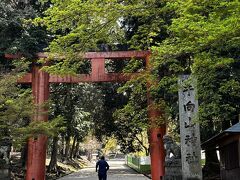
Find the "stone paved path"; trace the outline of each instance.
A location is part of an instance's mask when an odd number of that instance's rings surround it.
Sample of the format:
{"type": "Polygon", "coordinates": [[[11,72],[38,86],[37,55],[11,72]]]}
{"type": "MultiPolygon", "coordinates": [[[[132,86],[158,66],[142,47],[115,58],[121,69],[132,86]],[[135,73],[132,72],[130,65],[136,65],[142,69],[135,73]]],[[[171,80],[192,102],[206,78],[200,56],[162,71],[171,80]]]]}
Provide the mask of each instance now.
{"type": "MultiPolygon", "coordinates": [[[[108,172],[108,180],[148,180],[150,179],[141,174],[136,173],[136,172],[124,165],[124,161],[122,160],[110,160],[112,161],[108,161],[110,168],[108,172]]],[[[60,180],[98,180],[97,175],[97,174],[95,171],[95,167],[93,166],[88,168],[83,169],[78,172],[72,174],[59,179],[60,180]]]]}

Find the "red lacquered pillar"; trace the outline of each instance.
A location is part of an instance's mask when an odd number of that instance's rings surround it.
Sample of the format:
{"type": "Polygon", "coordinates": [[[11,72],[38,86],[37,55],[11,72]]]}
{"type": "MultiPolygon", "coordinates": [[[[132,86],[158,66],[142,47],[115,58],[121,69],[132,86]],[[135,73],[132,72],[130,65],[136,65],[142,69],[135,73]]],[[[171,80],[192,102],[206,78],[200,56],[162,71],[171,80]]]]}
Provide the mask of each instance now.
{"type": "Polygon", "coordinates": [[[157,109],[153,109],[150,104],[150,106],[148,110],[148,115],[151,122],[151,126],[149,130],[149,140],[150,146],[151,166],[151,171],[152,179],[155,180],[161,180],[165,174],[165,169],[164,165],[165,161],[165,152],[163,142],[163,137],[166,133],[166,126],[164,125],[159,126],[161,127],[157,127],[156,124],[155,120],[161,115],[159,111],[157,109]]]}
{"type": "MultiPolygon", "coordinates": [[[[149,138],[150,149],[151,163],[151,172],[152,180],[161,180],[165,174],[165,169],[164,165],[165,161],[165,152],[163,142],[163,137],[166,133],[166,125],[164,124],[160,125],[160,128],[156,121],[158,120],[161,115],[161,110],[156,107],[155,107],[154,103],[151,98],[150,94],[149,89],[151,86],[151,82],[148,82],[148,96],[147,94],[148,102],[148,116],[150,121],[149,138]]],[[[150,68],[149,59],[149,55],[146,59],[147,67],[150,68]]]]}
{"type": "MultiPolygon", "coordinates": [[[[26,180],[45,180],[45,165],[46,157],[47,137],[44,135],[40,135],[36,138],[30,138],[28,142],[28,150],[27,165],[26,180]]],[[[48,100],[49,96],[49,74],[40,70],[38,66],[34,66],[32,72],[32,91],[34,98],[34,102],[36,106],[36,110],[35,114],[33,118],[34,121],[48,121],[48,116],[47,109],[44,105],[44,103],[48,100]]]]}

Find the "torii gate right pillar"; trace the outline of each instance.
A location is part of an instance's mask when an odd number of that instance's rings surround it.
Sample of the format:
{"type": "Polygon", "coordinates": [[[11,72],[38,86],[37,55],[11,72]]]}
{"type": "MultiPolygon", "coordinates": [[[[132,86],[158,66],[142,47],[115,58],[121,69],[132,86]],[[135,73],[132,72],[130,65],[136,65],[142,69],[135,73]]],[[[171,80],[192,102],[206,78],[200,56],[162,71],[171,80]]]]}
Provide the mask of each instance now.
{"type": "MultiPolygon", "coordinates": [[[[161,115],[161,110],[156,107],[151,97],[150,92],[151,83],[149,82],[148,81],[147,88],[148,110],[148,114],[150,126],[148,133],[149,135],[150,152],[151,160],[151,172],[152,180],[162,180],[165,174],[165,169],[164,165],[165,161],[165,153],[163,141],[163,137],[166,133],[166,126],[167,125],[163,124],[159,126],[157,122],[157,121],[161,115]]],[[[150,68],[149,55],[146,59],[147,68],[150,68]]]]}
{"type": "Polygon", "coordinates": [[[162,139],[166,132],[166,127],[167,126],[163,125],[159,127],[154,127],[155,122],[154,122],[160,115],[160,111],[159,111],[152,109],[151,104],[150,107],[148,110],[148,115],[151,122],[151,126],[149,130],[149,140],[150,146],[151,166],[151,170],[152,180],[162,180],[164,175],[165,175],[165,169],[164,165],[165,161],[165,154],[163,142],[163,139],[162,139]]]}

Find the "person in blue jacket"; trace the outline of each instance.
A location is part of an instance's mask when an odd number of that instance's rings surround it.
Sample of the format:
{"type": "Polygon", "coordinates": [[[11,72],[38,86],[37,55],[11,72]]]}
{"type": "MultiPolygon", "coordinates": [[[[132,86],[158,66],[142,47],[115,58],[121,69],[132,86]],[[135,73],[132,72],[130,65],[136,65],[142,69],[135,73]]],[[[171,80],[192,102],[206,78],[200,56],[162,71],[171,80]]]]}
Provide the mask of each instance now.
{"type": "Polygon", "coordinates": [[[109,166],[107,162],[105,161],[105,157],[103,156],[102,155],[100,159],[96,164],[96,172],[98,172],[98,176],[99,180],[107,180],[107,171],[109,170],[109,166]]]}

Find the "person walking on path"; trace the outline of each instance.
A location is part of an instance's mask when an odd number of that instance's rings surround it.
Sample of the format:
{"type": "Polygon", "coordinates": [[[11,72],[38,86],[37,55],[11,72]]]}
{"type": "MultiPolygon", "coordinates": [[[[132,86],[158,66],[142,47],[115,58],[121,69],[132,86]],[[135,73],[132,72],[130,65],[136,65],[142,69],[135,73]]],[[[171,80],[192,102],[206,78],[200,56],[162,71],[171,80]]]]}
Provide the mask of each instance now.
{"type": "Polygon", "coordinates": [[[109,166],[107,162],[105,161],[105,157],[103,156],[102,155],[100,159],[96,164],[96,172],[98,172],[98,176],[99,180],[107,180],[107,171],[109,170],[109,166]]]}

